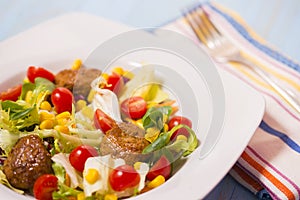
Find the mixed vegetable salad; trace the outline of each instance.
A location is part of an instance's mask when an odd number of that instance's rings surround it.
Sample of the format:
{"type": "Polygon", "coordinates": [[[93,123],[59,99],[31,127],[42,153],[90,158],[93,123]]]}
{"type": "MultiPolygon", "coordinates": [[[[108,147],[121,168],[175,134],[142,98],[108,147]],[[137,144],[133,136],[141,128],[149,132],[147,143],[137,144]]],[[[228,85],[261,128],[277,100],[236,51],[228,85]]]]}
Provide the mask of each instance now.
{"type": "Polygon", "coordinates": [[[156,81],[154,68],[150,66],[144,66],[135,74],[120,67],[115,67],[108,73],[104,73],[99,70],[87,68],[81,64],[81,60],[76,60],[70,69],[64,69],[56,74],[45,68],[32,66],[28,67],[26,76],[20,84],[0,93],[0,182],[18,193],[34,195],[36,199],[46,200],[51,199],[100,199],[111,200],[129,197],[143,193],[161,185],[172,176],[172,170],[177,160],[192,153],[198,145],[198,141],[192,129],[192,121],[186,117],[177,115],[178,103],[170,97],[156,81]]]}

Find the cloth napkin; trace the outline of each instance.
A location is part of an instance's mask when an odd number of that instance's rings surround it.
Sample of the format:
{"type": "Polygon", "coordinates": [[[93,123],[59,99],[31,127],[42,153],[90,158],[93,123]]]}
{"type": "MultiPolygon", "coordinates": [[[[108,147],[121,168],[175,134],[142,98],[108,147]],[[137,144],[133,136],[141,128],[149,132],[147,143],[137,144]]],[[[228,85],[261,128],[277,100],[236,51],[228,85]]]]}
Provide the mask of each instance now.
{"type": "MultiPolygon", "coordinates": [[[[229,72],[255,89],[264,96],[266,104],[266,108],[264,116],[260,124],[248,145],[236,163],[230,171],[230,174],[240,183],[251,191],[260,199],[300,199],[300,115],[267,84],[262,79],[247,68],[236,63],[230,63],[224,64],[216,63],[217,66],[229,72]]],[[[281,85],[288,88],[300,96],[300,65],[273,48],[251,30],[246,24],[237,14],[214,3],[204,3],[203,7],[215,25],[236,45],[244,52],[247,58],[252,60],[263,69],[276,78],[281,85]]],[[[180,32],[189,37],[196,42],[199,43],[191,29],[183,18],[176,20],[164,27],[180,32]]]]}

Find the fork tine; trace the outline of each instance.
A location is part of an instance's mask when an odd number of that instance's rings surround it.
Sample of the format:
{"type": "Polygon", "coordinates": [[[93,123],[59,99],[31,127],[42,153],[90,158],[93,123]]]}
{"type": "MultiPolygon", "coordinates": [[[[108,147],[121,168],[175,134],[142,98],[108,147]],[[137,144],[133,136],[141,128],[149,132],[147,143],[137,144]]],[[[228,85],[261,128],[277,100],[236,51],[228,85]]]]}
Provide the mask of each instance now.
{"type": "Polygon", "coordinates": [[[207,41],[206,39],[205,32],[204,34],[200,28],[199,29],[199,24],[197,16],[195,19],[194,15],[194,11],[192,10],[193,11],[188,11],[184,13],[185,18],[187,22],[192,29],[195,34],[200,41],[206,45],[207,45],[207,41]]]}
{"type": "Polygon", "coordinates": [[[198,8],[191,10],[185,14],[185,17],[190,26],[200,41],[210,48],[213,48],[221,43],[221,35],[220,33],[210,20],[209,17],[200,5],[198,8]]]}

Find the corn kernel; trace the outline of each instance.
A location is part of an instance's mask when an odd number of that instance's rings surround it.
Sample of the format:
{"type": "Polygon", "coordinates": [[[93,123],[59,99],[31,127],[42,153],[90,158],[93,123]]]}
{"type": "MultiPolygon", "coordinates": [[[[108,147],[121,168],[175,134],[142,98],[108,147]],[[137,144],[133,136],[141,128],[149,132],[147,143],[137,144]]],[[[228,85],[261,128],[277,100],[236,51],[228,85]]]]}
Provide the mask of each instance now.
{"type": "Polygon", "coordinates": [[[124,71],[122,67],[116,67],[112,69],[112,72],[122,76],[124,73],[124,71]]]}
{"type": "Polygon", "coordinates": [[[57,126],[58,125],[66,125],[68,123],[68,119],[62,118],[58,119],[56,121],[57,126]]]}
{"type": "Polygon", "coordinates": [[[132,72],[128,71],[124,71],[123,76],[131,80],[134,76],[134,74],[132,72]]]}
{"type": "Polygon", "coordinates": [[[118,198],[116,194],[106,194],[104,198],[104,200],[117,200],[118,198]]]}
{"type": "Polygon", "coordinates": [[[47,120],[42,121],[40,124],[40,128],[41,130],[46,129],[52,129],[54,125],[54,124],[53,120],[45,119],[47,120]]]}
{"type": "Polygon", "coordinates": [[[49,102],[47,101],[43,101],[40,106],[40,109],[44,110],[51,111],[52,108],[49,102]]]}
{"type": "Polygon", "coordinates": [[[96,93],[96,91],[92,89],[91,89],[87,98],[87,100],[90,104],[92,102],[96,93]]]}
{"type": "Polygon", "coordinates": [[[97,180],[101,178],[99,172],[95,169],[90,168],[89,170],[88,168],[87,175],[86,173],[85,178],[89,184],[94,184],[97,180]]]}
{"type": "Polygon", "coordinates": [[[27,92],[25,96],[25,100],[28,104],[31,100],[32,96],[32,91],[31,90],[27,91],[27,92]]]}
{"type": "Polygon", "coordinates": [[[84,192],[80,192],[82,193],[77,194],[77,200],[85,200],[85,196],[84,192]]]}
{"type": "Polygon", "coordinates": [[[42,92],[38,94],[37,98],[37,102],[39,102],[44,99],[41,98],[44,98],[44,94],[46,93],[42,92]]]}
{"type": "Polygon", "coordinates": [[[150,188],[154,188],[159,186],[165,182],[165,180],[164,176],[160,175],[157,176],[157,177],[152,180],[152,181],[147,184],[148,187],[150,188]]]}
{"type": "Polygon", "coordinates": [[[176,140],[182,140],[187,141],[187,137],[183,135],[178,135],[176,138],[176,140]]]}
{"type": "Polygon", "coordinates": [[[50,113],[47,111],[41,111],[39,114],[39,118],[41,122],[45,120],[50,120],[54,121],[55,117],[54,114],[50,113]]]}
{"type": "Polygon", "coordinates": [[[28,78],[26,77],[23,79],[23,83],[29,83],[30,82],[28,78]]]}
{"type": "Polygon", "coordinates": [[[135,162],[134,164],[134,168],[135,170],[139,170],[142,163],[143,162],[135,162]]]}
{"type": "Polygon", "coordinates": [[[72,67],[70,68],[73,70],[79,70],[82,64],[82,61],[80,59],[76,59],[73,63],[72,67]]]}
{"type": "Polygon", "coordinates": [[[59,119],[69,119],[71,115],[70,112],[66,111],[61,113],[57,115],[56,116],[57,121],[59,119]]]}
{"type": "Polygon", "coordinates": [[[105,73],[103,73],[101,74],[102,78],[105,78],[103,79],[108,80],[109,74],[105,73]]]}
{"type": "Polygon", "coordinates": [[[166,132],[170,129],[169,128],[168,124],[164,124],[164,125],[163,129],[165,133],[166,132]]]}
{"type": "Polygon", "coordinates": [[[57,125],[53,127],[55,128],[54,129],[58,131],[59,132],[67,134],[69,133],[69,128],[67,126],[63,125],[57,125]]]}
{"type": "Polygon", "coordinates": [[[78,100],[75,105],[76,111],[80,111],[82,108],[86,107],[87,103],[85,100],[78,100]]]}

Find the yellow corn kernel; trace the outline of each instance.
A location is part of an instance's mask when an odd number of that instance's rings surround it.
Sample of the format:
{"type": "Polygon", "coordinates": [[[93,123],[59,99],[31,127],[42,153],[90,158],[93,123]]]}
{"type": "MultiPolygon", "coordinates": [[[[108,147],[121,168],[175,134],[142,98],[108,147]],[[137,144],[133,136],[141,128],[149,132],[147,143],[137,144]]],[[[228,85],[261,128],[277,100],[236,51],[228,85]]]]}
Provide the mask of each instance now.
{"type": "Polygon", "coordinates": [[[29,83],[30,82],[28,78],[26,77],[23,79],[23,83],[29,83]]]}
{"type": "Polygon", "coordinates": [[[72,67],[70,68],[73,70],[79,70],[82,64],[82,61],[80,59],[76,59],[73,63],[72,67]]]}
{"type": "Polygon", "coordinates": [[[58,131],[59,132],[67,134],[69,133],[69,128],[67,126],[63,125],[57,125],[53,127],[55,128],[54,129],[58,131]]]}
{"type": "Polygon", "coordinates": [[[96,93],[96,91],[92,89],[91,89],[87,98],[87,100],[90,104],[92,102],[96,93]]]}
{"type": "Polygon", "coordinates": [[[75,105],[76,111],[80,111],[82,108],[86,107],[87,103],[85,100],[78,100],[75,105]]]}
{"type": "Polygon", "coordinates": [[[150,188],[154,188],[159,186],[165,182],[165,180],[164,176],[160,175],[157,176],[157,177],[152,180],[152,181],[147,184],[148,187],[150,188]]]}
{"type": "Polygon", "coordinates": [[[68,119],[62,118],[58,119],[56,121],[57,126],[58,125],[66,125],[68,123],[68,119]]]}
{"type": "Polygon", "coordinates": [[[57,115],[56,116],[57,121],[59,119],[69,119],[71,115],[70,112],[66,111],[65,111],[57,115]]]}
{"type": "Polygon", "coordinates": [[[139,170],[142,163],[143,162],[135,162],[134,164],[134,168],[135,170],[139,170]]]}
{"type": "Polygon", "coordinates": [[[25,100],[28,104],[31,100],[32,96],[32,91],[31,90],[27,91],[27,92],[25,96],[25,100]]]}
{"type": "Polygon", "coordinates": [[[109,75],[106,73],[102,73],[101,76],[106,80],[108,80],[109,75]]]}
{"type": "Polygon", "coordinates": [[[84,192],[80,192],[82,193],[77,194],[77,200],[85,200],[85,196],[84,192]]]}
{"type": "Polygon", "coordinates": [[[112,72],[122,76],[124,73],[124,71],[122,67],[114,67],[112,70],[112,72]]]}
{"type": "Polygon", "coordinates": [[[164,124],[164,125],[163,129],[165,133],[166,132],[170,129],[169,128],[168,124],[164,124]]]}
{"type": "Polygon", "coordinates": [[[118,198],[116,194],[106,194],[104,198],[104,200],[117,200],[118,198]]]}
{"type": "Polygon", "coordinates": [[[38,94],[37,98],[37,102],[41,101],[44,96],[44,93],[42,92],[38,94]]]}
{"type": "Polygon", "coordinates": [[[132,72],[128,71],[124,71],[123,76],[131,80],[134,76],[134,74],[132,72]]]}
{"type": "Polygon", "coordinates": [[[39,114],[39,118],[41,122],[45,120],[50,120],[54,121],[55,117],[54,114],[50,113],[47,111],[41,111],[39,114]]]}
{"type": "Polygon", "coordinates": [[[98,180],[101,178],[99,172],[95,169],[90,168],[89,170],[88,168],[87,175],[86,173],[85,178],[89,184],[93,184],[98,180]]]}
{"type": "Polygon", "coordinates": [[[53,120],[45,119],[47,120],[42,121],[40,124],[40,128],[41,130],[46,129],[52,129],[54,125],[54,124],[53,120]]]}
{"type": "Polygon", "coordinates": [[[40,106],[40,109],[44,110],[51,111],[52,108],[50,103],[47,101],[43,101],[40,106]]]}
{"type": "Polygon", "coordinates": [[[183,135],[178,135],[176,138],[176,140],[182,140],[187,141],[187,137],[183,135]]]}

